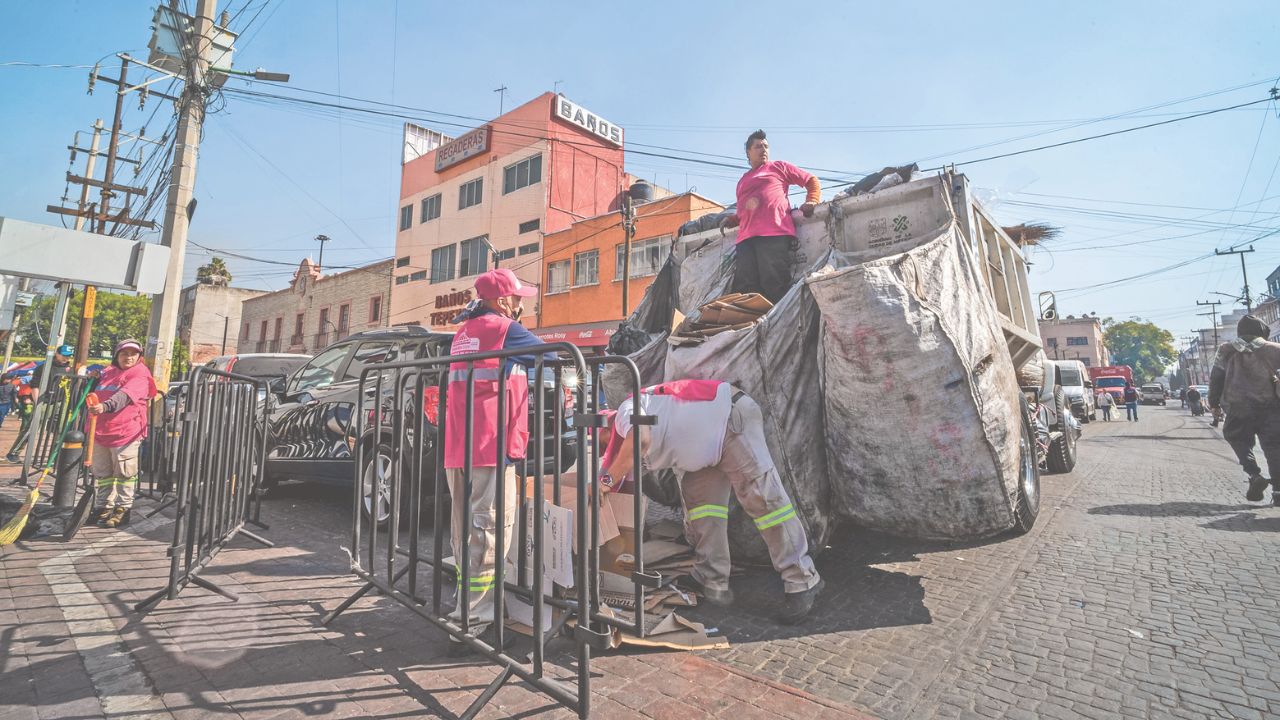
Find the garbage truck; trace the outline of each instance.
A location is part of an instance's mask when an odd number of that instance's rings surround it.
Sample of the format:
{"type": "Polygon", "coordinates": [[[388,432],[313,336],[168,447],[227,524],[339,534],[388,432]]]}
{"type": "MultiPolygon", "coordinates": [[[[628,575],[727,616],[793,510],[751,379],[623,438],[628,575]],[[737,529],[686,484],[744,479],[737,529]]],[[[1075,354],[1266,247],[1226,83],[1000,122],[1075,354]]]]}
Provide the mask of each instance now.
{"type": "MultiPolygon", "coordinates": [[[[1039,467],[1045,451],[1019,378],[1019,368],[1043,354],[1022,250],[975,197],[965,175],[948,171],[866,194],[841,196],[817,206],[811,218],[796,213],[798,244],[793,248],[792,284],[786,295],[756,320],[712,332],[684,333],[704,305],[726,295],[731,282],[736,238],[733,230],[711,229],[680,237],[654,283],[611,341],[609,352],[631,356],[647,385],[683,378],[727,380],[747,392],[763,407],[769,446],[782,479],[805,521],[813,548],[822,548],[837,528],[847,525],[909,537],[963,540],[1031,529],[1039,510],[1039,467]]],[[[736,505],[731,509],[730,534],[736,557],[766,561],[768,556],[749,517],[736,505]]],[[[661,502],[678,505],[678,476],[648,475],[641,487],[661,502]]],[[[614,408],[625,398],[625,382],[605,374],[605,395],[614,408]]]]}

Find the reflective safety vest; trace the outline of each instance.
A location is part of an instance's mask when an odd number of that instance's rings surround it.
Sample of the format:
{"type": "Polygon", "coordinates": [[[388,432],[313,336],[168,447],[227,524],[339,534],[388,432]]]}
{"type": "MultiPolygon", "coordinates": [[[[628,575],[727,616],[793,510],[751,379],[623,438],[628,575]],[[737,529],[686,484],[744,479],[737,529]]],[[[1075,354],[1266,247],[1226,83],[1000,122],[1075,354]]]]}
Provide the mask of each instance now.
{"type": "MultiPolygon", "coordinates": [[[[528,380],[526,370],[518,364],[503,376],[504,359],[493,358],[474,362],[472,374],[473,384],[472,467],[495,467],[497,463],[497,442],[499,429],[498,394],[500,387],[505,386],[505,419],[501,422],[505,432],[505,455],[510,459],[524,459],[528,442],[528,380]]],[[[467,362],[455,362],[450,365],[447,388],[444,468],[459,469],[465,467],[467,386],[467,362]]],[[[466,321],[454,337],[450,354],[457,355],[501,350],[513,320],[495,313],[487,313],[466,321]]]]}

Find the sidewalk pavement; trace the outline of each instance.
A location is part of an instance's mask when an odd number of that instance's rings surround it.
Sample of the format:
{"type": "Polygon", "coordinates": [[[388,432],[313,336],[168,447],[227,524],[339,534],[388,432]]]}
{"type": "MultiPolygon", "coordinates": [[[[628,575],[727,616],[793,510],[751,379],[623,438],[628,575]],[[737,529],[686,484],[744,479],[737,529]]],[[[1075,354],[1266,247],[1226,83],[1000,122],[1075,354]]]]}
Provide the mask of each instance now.
{"type": "MultiPolygon", "coordinates": [[[[278,547],[267,550],[242,540],[232,542],[203,574],[241,597],[235,604],[195,586],[143,616],[132,611],[132,605],[164,585],[169,567],[165,552],[173,537],[172,509],[146,520],[156,501],[139,499],[131,526],[118,532],[88,526],[70,544],[43,538],[0,549],[0,688],[0,718],[130,718],[453,717],[464,710],[498,673],[494,666],[476,659],[447,659],[445,635],[393,601],[369,595],[328,627],[318,625],[321,615],[359,587],[339,547],[340,528],[321,541],[299,527],[297,503],[267,502],[263,512],[278,547]]],[[[592,658],[592,718],[797,718],[862,718],[866,716],[800,690],[698,654],[655,651],[615,651],[592,658]]],[[[574,717],[572,713],[514,680],[502,688],[479,717],[574,717]]],[[[0,493],[17,497],[21,490],[8,484],[19,473],[13,465],[0,464],[0,493]]],[[[5,423],[0,441],[6,449],[15,429],[5,423]]]]}

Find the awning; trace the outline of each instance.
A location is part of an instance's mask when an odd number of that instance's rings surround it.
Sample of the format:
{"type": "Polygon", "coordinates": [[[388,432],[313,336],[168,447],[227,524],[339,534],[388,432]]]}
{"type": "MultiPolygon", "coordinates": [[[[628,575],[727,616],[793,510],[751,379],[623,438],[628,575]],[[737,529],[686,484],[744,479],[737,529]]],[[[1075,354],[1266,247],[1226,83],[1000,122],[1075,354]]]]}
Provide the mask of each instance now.
{"type": "Polygon", "coordinates": [[[601,322],[554,326],[530,329],[534,335],[545,342],[569,342],[582,347],[602,347],[608,344],[610,338],[618,329],[619,321],[607,321],[601,322]]]}

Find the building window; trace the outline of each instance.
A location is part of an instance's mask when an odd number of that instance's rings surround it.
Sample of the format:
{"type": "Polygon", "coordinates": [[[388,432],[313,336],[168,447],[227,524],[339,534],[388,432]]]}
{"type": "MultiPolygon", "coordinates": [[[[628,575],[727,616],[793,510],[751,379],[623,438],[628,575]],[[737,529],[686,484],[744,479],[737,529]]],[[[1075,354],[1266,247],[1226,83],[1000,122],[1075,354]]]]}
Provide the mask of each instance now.
{"type": "Polygon", "coordinates": [[[260,326],[260,335],[259,342],[265,342],[267,338],[268,322],[269,321],[263,320],[260,326]]]}
{"type": "Polygon", "coordinates": [[[535,219],[518,224],[518,233],[522,234],[538,230],[540,229],[540,219],[535,219]]]}
{"type": "Polygon", "coordinates": [[[408,266],[410,262],[410,256],[397,258],[395,266],[398,268],[408,266]]]}
{"type": "Polygon", "coordinates": [[[459,189],[459,202],[458,209],[460,210],[480,204],[483,199],[483,178],[477,178],[461,185],[459,189]]]}
{"type": "Polygon", "coordinates": [[[1047,347],[1052,348],[1058,348],[1058,339],[1054,337],[1050,337],[1046,339],[1047,341],[1047,347]]]}
{"type": "Polygon", "coordinates": [[[319,311],[318,328],[318,332],[323,335],[328,332],[329,318],[330,311],[329,308],[324,308],[319,311]]]}
{"type": "Polygon", "coordinates": [[[598,284],[599,280],[598,266],[599,262],[599,250],[591,250],[586,252],[576,253],[574,257],[574,287],[598,284]]]}
{"type": "Polygon", "coordinates": [[[278,341],[282,335],[283,323],[283,317],[279,317],[275,319],[274,327],[274,331],[273,338],[278,341]]]}
{"type": "Polygon", "coordinates": [[[396,277],[395,281],[396,285],[401,285],[406,284],[409,280],[409,275],[402,275],[396,277]]]}
{"type": "Polygon", "coordinates": [[[487,270],[487,236],[480,236],[462,241],[460,256],[459,277],[465,277],[482,273],[487,270]]]}
{"type": "Polygon", "coordinates": [[[382,295],[378,295],[370,298],[369,317],[369,324],[380,322],[382,305],[382,295]]]}
{"type": "Polygon", "coordinates": [[[571,260],[567,260],[558,261],[547,264],[547,294],[551,294],[565,292],[569,290],[570,270],[571,260]]]}
{"type": "Polygon", "coordinates": [[[409,229],[412,223],[412,205],[401,207],[400,216],[400,230],[403,231],[409,229]]]}
{"type": "Polygon", "coordinates": [[[293,333],[294,337],[293,339],[294,343],[301,343],[304,330],[304,325],[305,313],[297,313],[295,319],[295,325],[293,333]]]}
{"type": "MultiPolygon", "coordinates": [[[[671,236],[663,236],[632,242],[631,255],[630,277],[635,278],[656,275],[666,261],[670,253],[671,241],[671,236]]],[[[619,244],[616,248],[615,280],[621,280],[623,276],[625,245],[619,244]]]]}
{"type": "Polygon", "coordinates": [[[431,282],[436,283],[448,281],[454,279],[456,258],[456,243],[433,249],[431,256],[431,282]]]}
{"type": "Polygon", "coordinates": [[[1067,346],[1085,346],[1089,345],[1087,337],[1067,337],[1067,346]]]}
{"type": "Polygon", "coordinates": [[[410,281],[419,281],[427,279],[427,270],[421,270],[412,273],[408,276],[410,281]]]}
{"type": "Polygon", "coordinates": [[[438,193],[434,195],[426,198],[421,201],[421,206],[420,223],[424,223],[440,217],[442,195],[438,193]]]}
{"type": "Polygon", "coordinates": [[[250,333],[250,323],[248,322],[243,323],[242,339],[248,340],[250,333]]]}
{"type": "Polygon", "coordinates": [[[541,155],[539,154],[504,168],[503,193],[507,194],[539,182],[541,178],[541,155]]]}
{"type": "Polygon", "coordinates": [[[516,253],[516,249],[512,248],[510,249],[504,250],[497,253],[497,260],[500,261],[508,260],[514,258],[516,253]]]}
{"type": "Polygon", "coordinates": [[[529,244],[523,245],[518,248],[519,255],[523,256],[525,255],[537,253],[539,250],[539,243],[531,243],[529,244]]]}
{"type": "Polygon", "coordinates": [[[340,305],[337,324],[339,332],[345,333],[350,328],[350,322],[351,308],[350,303],[340,305]]]}

